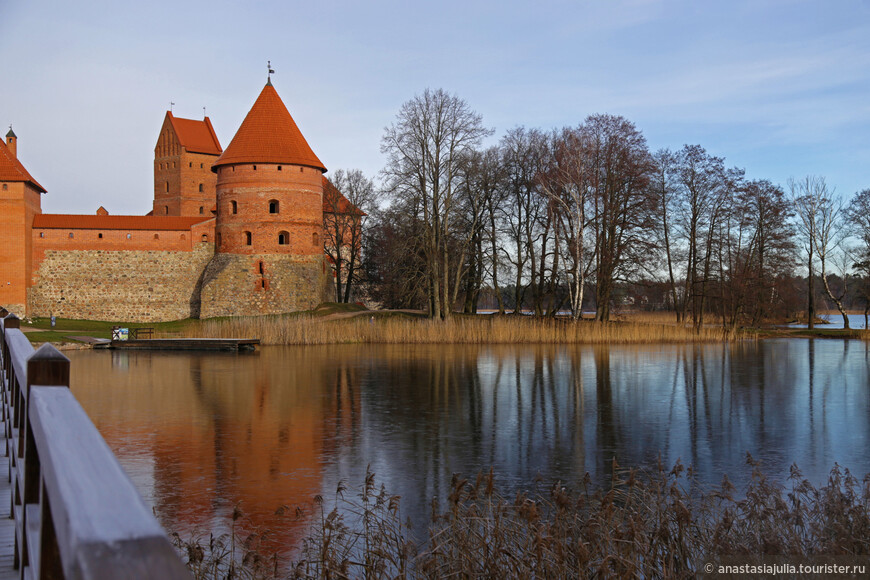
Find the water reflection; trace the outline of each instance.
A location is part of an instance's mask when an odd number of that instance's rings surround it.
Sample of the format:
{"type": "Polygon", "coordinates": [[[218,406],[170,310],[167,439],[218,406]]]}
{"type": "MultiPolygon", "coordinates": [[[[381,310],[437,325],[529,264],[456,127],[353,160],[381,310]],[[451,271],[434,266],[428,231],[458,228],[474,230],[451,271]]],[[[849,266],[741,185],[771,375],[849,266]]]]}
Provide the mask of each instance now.
{"type": "MultiPolygon", "coordinates": [[[[531,488],[538,474],[576,486],[587,471],[596,482],[607,482],[614,457],[620,465],[653,466],[658,459],[694,465],[703,481],[717,484],[725,473],[739,484],[746,482],[745,453],[761,458],[772,477],[784,478],[795,461],[813,481],[822,482],[835,461],[861,474],[870,471],[869,344],[855,341],[785,339],[728,345],[666,345],[635,347],[466,347],[421,346],[266,348],[254,355],[72,352],[72,389],[166,526],[184,531],[214,526],[240,501],[256,526],[277,527],[276,506],[306,504],[318,493],[331,498],[339,479],[358,486],[368,464],[390,491],[403,495],[403,511],[418,523],[425,521],[432,497],[445,498],[452,473],[472,474],[493,466],[505,491],[531,488]]],[[[282,526],[281,545],[297,543],[302,523],[282,526]]]]}

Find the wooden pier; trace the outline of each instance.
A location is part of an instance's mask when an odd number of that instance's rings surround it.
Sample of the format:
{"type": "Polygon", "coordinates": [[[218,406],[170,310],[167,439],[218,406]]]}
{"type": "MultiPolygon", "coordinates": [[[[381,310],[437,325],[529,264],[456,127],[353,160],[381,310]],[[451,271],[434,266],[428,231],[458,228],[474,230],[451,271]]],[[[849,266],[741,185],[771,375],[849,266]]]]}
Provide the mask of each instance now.
{"type": "Polygon", "coordinates": [[[191,575],[150,510],[79,403],[68,389],[70,360],[48,343],[36,351],[21,331],[18,318],[0,309],[0,425],[2,429],[0,455],[0,556],[0,580],[8,578],[34,579],[55,578],[93,580],[113,578],[187,580],[191,575]]]}
{"type": "Polygon", "coordinates": [[[254,350],[260,343],[259,339],[234,339],[212,338],[164,338],[162,339],[137,339],[102,341],[92,343],[94,348],[126,350],[184,350],[229,351],[254,350]]]}

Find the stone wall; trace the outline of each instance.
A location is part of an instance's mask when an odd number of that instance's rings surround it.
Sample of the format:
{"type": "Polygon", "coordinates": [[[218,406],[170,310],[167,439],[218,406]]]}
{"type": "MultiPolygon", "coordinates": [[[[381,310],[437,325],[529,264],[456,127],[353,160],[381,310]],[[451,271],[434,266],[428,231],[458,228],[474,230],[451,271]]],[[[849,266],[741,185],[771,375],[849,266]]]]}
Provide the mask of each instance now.
{"type": "Polygon", "coordinates": [[[56,316],[66,318],[136,322],[152,322],[185,319],[199,314],[199,290],[202,274],[213,254],[213,243],[195,243],[193,251],[162,251],[152,250],[130,251],[81,250],[75,251],[47,250],[34,276],[34,283],[28,294],[31,316],[56,316]]]}
{"type": "Polygon", "coordinates": [[[326,283],[323,255],[302,256],[267,254],[259,255],[216,254],[207,267],[202,280],[200,317],[234,316],[276,314],[311,309],[318,305],[323,299],[326,283]]]}

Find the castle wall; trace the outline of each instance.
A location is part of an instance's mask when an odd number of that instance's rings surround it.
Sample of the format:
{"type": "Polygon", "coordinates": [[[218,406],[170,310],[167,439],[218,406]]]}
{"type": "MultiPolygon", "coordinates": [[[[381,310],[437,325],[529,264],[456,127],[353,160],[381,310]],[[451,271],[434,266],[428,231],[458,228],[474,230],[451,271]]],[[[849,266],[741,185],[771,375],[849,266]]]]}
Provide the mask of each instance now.
{"type": "Polygon", "coordinates": [[[30,312],[32,316],[57,316],[65,318],[137,322],[151,322],[176,320],[198,315],[200,278],[213,253],[213,242],[196,242],[189,251],[145,249],[132,250],[43,248],[41,261],[34,273],[34,282],[29,293],[30,312]]]}
{"type": "Polygon", "coordinates": [[[153,215],[158,216],[168,215],[173,216],[196,216],[201,215],[210,216],[216,201],[215,188],[217,176],[210,170],[218,156],[188,152],[179,146],[178,154],[156,158],[154,162],[154,192],[153,215]]]}
{"type": "Polygon", "coordinates": [[[30,233],[34,216],[40,213],[40,193],[25,182],[4,182],[0,188],[0,305],[19,316],[25,316],[27,291],[30,285],[28,274],[31,270],[33,249],[30,233]]]}
{"type": "Polygon", "coordinates": [[[202,283],[200,318],[227,316],[276,314],[311,309],[323,301],[326,288],[324,257],[320,255],[299,256],[267,254],[254,255],[216,254],[204,272],[202,283]]]}

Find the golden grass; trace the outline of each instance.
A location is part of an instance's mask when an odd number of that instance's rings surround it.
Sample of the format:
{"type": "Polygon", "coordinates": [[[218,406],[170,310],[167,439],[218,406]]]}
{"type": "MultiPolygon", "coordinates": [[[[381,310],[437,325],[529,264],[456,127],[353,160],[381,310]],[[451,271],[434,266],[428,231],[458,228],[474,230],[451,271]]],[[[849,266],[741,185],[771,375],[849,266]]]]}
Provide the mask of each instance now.
{"type": "Polygon", "coordinates": [[[261,316],[203,321],[199,326],[188,329],[187,335],[199,338],[259,338],[262,345],[386,344],[622,344],[712,342],[734,339],[741,336],[730,335],[717,328],[705,328],[697,333],[693,329],[672,325],[641,323],[604,323],[505,317],[456,317],[448,321],[422,319],[372,318],[365,316],[339,320],[325,320],[310,316],[285,317],[275,316],[261,316]]]}

